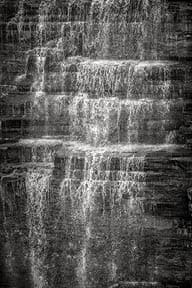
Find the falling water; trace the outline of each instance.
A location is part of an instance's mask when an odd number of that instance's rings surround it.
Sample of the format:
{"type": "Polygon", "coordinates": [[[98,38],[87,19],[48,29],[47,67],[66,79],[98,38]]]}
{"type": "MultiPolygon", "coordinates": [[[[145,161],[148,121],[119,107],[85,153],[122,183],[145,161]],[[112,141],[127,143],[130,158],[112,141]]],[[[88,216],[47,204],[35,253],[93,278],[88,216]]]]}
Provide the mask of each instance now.
{"type": "Polygon", "coordinates": [[[22,221],[25,217],[25,192],[26,194],[24,176],[21,171],[19,171],[16,169],[12,169],[9,174],[0,174],[0,201],[2,209],[2,216],[1,223],[3,223],[3,228],[5,240],[1,239],[3,240],[1,244],[4,249],[1,256],[4,260],[7,271],[6,273],[9,278],[14,282],[14,285],[18,285],[19,282],[23,284],[23,280],[21,279],[19,274],[22,269],[23,273],[23,278],[25,278],[27,269],[26,265],[28,264],[28,258],[27,233],[25,225],[22,221]],[[16,265],[19,261],[20,266],[16,265]],[[21,256],[22,260],[19,260],[21,256]]]}
{"type": "MultiPolygon", "coordinates": [[[[143,210],[142,205],[142,192],[145,185],[145,175],[143,172],[144,158],[133,155],[122,156],[121,152],[123,152],[120,147],[118,151],[112,150],[110,154],[106,146],[100,151],[97,149],[90,149],[89,146],[77,146],[76,148],[83,154],[83,158],[79,158],[75,155],[76,151],[75,146],[72,145],[67,154],[69,155],[66,161],[66,165],[65,176],[60,187],[60,198],[63,203],[63,209],[65,209],[66,195],[69,193],[71,201],[71,206],[73,221],[80,222],[84,229],[81,249],[78,257],[77,276],[80,282],[80,287],[90,287],[92,279],[89,276],[90,266],[95,256],[91,253],[90,246],[93,241],[94,237],[104,237],[104,235],[97,236],[95,219],[98,217],[105,219],[115,217],[112,221],[116,219],[117,222],[120,215],[116,214],[120,212],[125,215],[129,215],[129,225],[134,225],[134,217],[141,215],[143,210]],[[126,204],[123,199],[127,199],[126,204]],[[74,184],[79,182],[78,186],[74,184]]],[[[108,264],[108,277],[114,279],[116,274],[114,270],[116,266],[115,259],[118,255],[114,256],[108,264]]],[[[100,261],[96,264],[94,265],[101,265],[100,261]]]]}
{"type": "Polygon", "coordinates": [[[28,210],[27,212],[28,218],[30,246],[30,251],[31,273],[34,287],[41,288],[47,287],[46,276],[46,268],[44,263],[46,255],[46,243],[45,222],[44,224],[45,218],[47,205],[49,198],[49,187],[51,174],[51,170],[45,170],[39,168],[35,169],[29,169],[26,175],[26,187],[28,195],[27,196],[27,204],[28,210]]]}
{"type": "MultiPolygon", "coordinates": [[[[30,273],[33,288],[71,287],[76,288],[120,287],[118,285],[134,287],[156,287],[162,260],[156,257],[164,239],[158,239],[161,227],[165,224],[167,230],[172,232],[172,222],[163,219],[158,228],[154,214],[167,190],[169,174],[165,175],[162,163],[166,162],[174,190],[178,181],[177,160],[169,161],[168,156],[173,154],[178,140],[178,131],[183,113],[182,89],[178,90],[175,85],[181,85],[182,81],[178,76],[179,68],[182,72],[186,69],[175,62],[160,60],[166,58],[161,49],[164,38],[169,37],[162,34],[162,23],[168,14],[163,17],[164,1],[141,0],[133,1],[129,0],[57,1],[46,0],[38,2],[35,29],[35,42],[27,53],[27,62],[24,75],[15,78],[17,85],[29,80],[31,103],[30,118],[34,126],[30,130],[35,139],[20,140],[19,145],[30,150],[30,160],[24,164],[24,170],[27,204],[27,225],[28,229],[30,273]],[[47,139],[56,137],[61,132],[62,140],[47,139]],[[148,200],[151,205],[147,216],[148,200]],[[67,134],[69,142],[63,140],[67,134]]],[[[8,26],[19,20],[18,27],[20,42],[24,31],[25,0],[19,2],[18,13],[8,26]]],[[[8,261],[9,271],[14,270],[14,254],[8,246],[9,253],[8,261]]],[[[190,190],[188,196],[191,202],[190,190]]],[[[1,191],[1,198],[5,197],[1,191]]]]}
{"type": "Polygon", "coordinates": [[[83,140],[94,145],[103,145],[112,141],[114,143],[141,143],[146,142],[146,137],[151,136],[151,141],[154,133],[154,141],[157,143],[171,143],[174,139],[169,138],[170,133],[174,132],[174,125],[171,126],[171,117],[175,107],[180,107],[181,105],[180,101],[163,100],[139,99],[141,100],[120,100],[116,97],[93,99],[88,98],[85,93],[74,98],[69,108],[71,119],[71,131],[72,135],[77,137],[77,139],[83,140]],[[161,135],[155,135],[157,128],[161,133],[161,135]]]}
{"type": "MultiPolygon", "coordinates": [[[[132,61],[134,60],[122,61],[107,60],[93,61],[88,60],[81,63],[79,68],[77,82],[78,89],[82,92],[88,92],[96,97],[113,97],[120,94],[120,97],[127,98],[146,98],[150,97],[155,99],[157,94],[159,98],[166,98],[168,97],[171,84],[171,64],[165,61],[132,61]]],[[[175,62],[176,68],[177,70],[177,66],[175,62]]]]}
{"type": "Polygon", "coordinates": [[[19,37],[19,39],[20,41],[23,35],[24,19],[24,4],[25,0],[20,0],[18,6],[18,11],[16,15],[8,22],[7,29],[7,36],[13,38],[13,39],[15,38],[14,31],[15,26],[16,26],[19,37]]]}
{"type": "Polygon", "coordinates": [[[38,106],[38,104],[39,100],[44,99],[45,122],[44,127],[44,135],[48,137],[48,126],[49,118],[48,105],[48,101],[44,92],[45,92],[45,66],[48,50],[46,46],[44,46],[46,41],[46,31],[47,27],[48,15],[50,7],[50,1],[45,2],[41,1],[39,8],[39,16],[37,28],[37,36],[36,36],[38,40],[38,48],[31,52],[36,54],[35,55],[36,62],[35,64],[37,69],[37,73],[34,78],[34,81],[31,86],[31,91],[35,91],[35,100],[38,106]]]}

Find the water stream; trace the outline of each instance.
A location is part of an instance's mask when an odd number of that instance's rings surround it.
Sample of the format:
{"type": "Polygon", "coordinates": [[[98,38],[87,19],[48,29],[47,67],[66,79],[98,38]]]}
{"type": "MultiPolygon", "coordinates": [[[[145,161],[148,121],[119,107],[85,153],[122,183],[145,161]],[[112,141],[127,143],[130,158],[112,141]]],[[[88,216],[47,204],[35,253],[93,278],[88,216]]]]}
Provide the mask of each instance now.
{"type": "MultiPolygon", "coordinates": [[[[26,219],[28,230],[30,277],[33,288],[70,287],[74,288],[127,287],[161,287],[162,258],[159,251],[167,240],[162,239],[161,231],[172,235],[172,220],[155,218],[155,214],[164,196],[162,190],[168,187],[171,181],[175,192],[184,174],[175,170],[175,164],[171,162],[168,172],[164,171],[164,163],[177,151],[177,144],[184,144],[184,137],[180,130],[184,109],[181,89],[175,89],[175,82],[179,86],[186,81],[185,67],[176,62],[161,59],[161,42],[165,36],[161,30],[164,18],[169,17],[164,1],[139,0],[135,1],[130,0],[56,1],[40,1],[36,23],[35,46],[27,51],[26,73],[17,78],[17,84],[29,78],[32,107],[31,113],[32,129],[34,139],[20,140],[19,145],[30,150],[31,160],[24,164],[23,173],[25,177],[26,201],[26,219]],[[152,207],[150,211],[146,212],[148,206],[152,207]]],[[[15,20],[19,20],[19,36],[23,33],[25,0],[21,0],[15,20]]],[[[14,257],[10,255],[7,266],[11,269],[14,257]]],[[[179,206],[183,197],[178,196],[179,206]]]]}

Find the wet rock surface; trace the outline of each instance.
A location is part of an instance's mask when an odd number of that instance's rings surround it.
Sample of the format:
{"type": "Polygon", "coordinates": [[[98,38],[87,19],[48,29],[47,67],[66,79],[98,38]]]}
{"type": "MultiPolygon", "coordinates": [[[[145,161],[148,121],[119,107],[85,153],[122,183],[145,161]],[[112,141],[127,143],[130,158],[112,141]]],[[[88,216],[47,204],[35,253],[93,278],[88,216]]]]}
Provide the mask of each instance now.
{"type": "Polygon", "coordinates": [[[192,284],[192,156],[191,152],[192,134],[191,78],[192,74],[191,57],[191,1],[154,1],[150,0],[124,1],[48,1],[15,0],[0,2],[0,63],[0,254],[0,287],[19,288],[100,288],[150,287],[163,288],[190,288],[192,284]]]}

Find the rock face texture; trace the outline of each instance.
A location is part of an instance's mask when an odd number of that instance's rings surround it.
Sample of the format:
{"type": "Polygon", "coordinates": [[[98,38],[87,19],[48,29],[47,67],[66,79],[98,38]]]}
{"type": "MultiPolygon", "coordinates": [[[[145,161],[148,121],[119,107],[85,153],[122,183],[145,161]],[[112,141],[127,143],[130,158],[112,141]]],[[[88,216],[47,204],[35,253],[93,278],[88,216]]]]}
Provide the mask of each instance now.
{"type": "Polygon", "coordinates": [[[0,195],[0,286],[11,288],[122,288],[130,287],[192,288],[192,79],[192,22],[191,15],[192,5],[189,1],[149,0],[56,0],[52,1],[12,0],[2,0],[0,6],[0,195]]]}

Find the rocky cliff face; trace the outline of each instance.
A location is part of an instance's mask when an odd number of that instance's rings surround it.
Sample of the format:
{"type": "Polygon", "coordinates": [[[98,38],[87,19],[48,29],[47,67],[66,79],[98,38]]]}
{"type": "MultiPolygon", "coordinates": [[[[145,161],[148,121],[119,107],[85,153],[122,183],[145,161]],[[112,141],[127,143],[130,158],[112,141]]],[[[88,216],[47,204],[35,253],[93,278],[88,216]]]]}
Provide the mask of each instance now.
{"type": "Polygon", "coordinates": [[[14,1],[1,1],[0,46],[0,90],[0,215],[1,239],[0,279],[2,287],[19,288],[41,288],[64,287],[68,288],[131,287],[192,287],[192,231],[191,214],[192,198],[191,123],[192,119],[191,84],[192,69],[191,62],[191,5],[189,1],[116,0],[40,1],[20,0],[14,1]]]}

